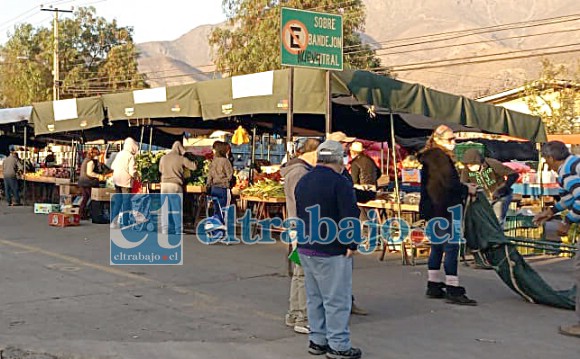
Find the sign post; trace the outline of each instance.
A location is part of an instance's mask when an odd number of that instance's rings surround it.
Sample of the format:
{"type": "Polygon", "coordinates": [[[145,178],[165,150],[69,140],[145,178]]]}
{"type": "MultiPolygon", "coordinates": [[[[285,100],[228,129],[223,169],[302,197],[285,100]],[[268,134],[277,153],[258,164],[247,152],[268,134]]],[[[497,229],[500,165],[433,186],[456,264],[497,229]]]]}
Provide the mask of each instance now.
{"type": "Polygon", "coordinates": [[[293,97],[294,67],[301,67],[321,69],[326,70],[325,84],[327,95],[325,130],[327,136],[331,131],[332,105],[331,101],[330,74],[331,70],[343,71],[343,17],[339,15],[286,8],[281,8],[281,65],[290,67],[289,78],[289,87],[287,121],[287,152],[290,152],[292,137],[293,115],[293,97]]]}
{"type": "Polygon", "coordinates": [[[338,15],[292,9],[282,8],[281,14],[282,18],[281,24],[282,30],[282,44],[281,51],[282,65],[297,67],[303,67],[343,71],[343,27],[342,16],[338,15]]]}

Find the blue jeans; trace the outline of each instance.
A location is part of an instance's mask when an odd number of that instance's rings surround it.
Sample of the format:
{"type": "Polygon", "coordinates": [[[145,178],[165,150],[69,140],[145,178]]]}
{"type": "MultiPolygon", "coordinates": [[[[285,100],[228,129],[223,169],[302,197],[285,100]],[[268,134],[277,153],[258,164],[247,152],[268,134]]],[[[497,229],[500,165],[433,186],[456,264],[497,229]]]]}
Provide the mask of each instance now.
{"type": "Polygon", "coordinates": [[[128,213],[132,210],[131,199],[131,188],[115,186],[116,192],[117,193],[123,194],[122,199],[113,201],[113,206],[111,213],[112,217],[111,218],[111,223],[116,220],[118,215],[122,212],[122,218],[120,219],[122,224],[126,226],[129,224],[130,220],[130,213],[128,213]]]}
{"type": "Polygon", "coordinates": [[[19,188],[18,179],[14,178],[5,178],[4,181],[5,190],[7,202],[9,204],[20,204],[20,199],[19,188]],[[14,197],[15,202],[12,202],[12,197],[14,197]]]}
{"type": "MultiPolygon", "coordinates": [[[[443,238],[444,235],[449,235],[449,240],[442,242],[444,243],[432,243],[431,246],[428,262],[428,270],[440,270],[444,255],[445,255],[444,266],[445,274],[449,276],[457,276],[458,270],[458,258],[460,246],[457,240],[453,241],[453,230],[455,230],[455,234],[456,236],[460,235],[459,230],[454,226],[450,226],[444,229],[435,226],[435,231],[439,238],[443,238]]],[[[435,240],[431,241],[435,242],[435,240]]]]}
{"type": "Polygon", "coordinates": [[[231,192],[229,188],[218,187],[212,186],[211,189],[211,196],[217,198],[223,212],[224,209],[231,204],[231,192]]]}
{"type": "Polygon", "coordinates": [[[352,258],[343,255],[326,257],[307,256],[300,254],[300,260],[304,270],[307,301],[307,314],[311,332],[308,339],[319,345],[329,345],[333,350],[342,351],[351,349],[349,323],[352,300],[352,258]]]}
{"type": "Polygon", "coordinates": [[[492,201],[491,204],[493,208],[495,214],[499,222],[501,227],[503,228],[508,209],[513,197],[513,193],[508,195],[504,196],[492,201]]]}

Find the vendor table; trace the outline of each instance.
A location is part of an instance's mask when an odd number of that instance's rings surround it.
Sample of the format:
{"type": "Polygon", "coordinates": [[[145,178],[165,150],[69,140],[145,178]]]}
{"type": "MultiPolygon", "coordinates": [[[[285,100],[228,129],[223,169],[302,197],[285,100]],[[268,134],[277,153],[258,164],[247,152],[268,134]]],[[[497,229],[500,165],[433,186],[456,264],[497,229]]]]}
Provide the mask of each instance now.
{"type": "MultiPolygon", "coordinates": [[[[251,196],[246,196],[242,195],[240,198],[242,202],[242,207],[243,209],[247,208],[250,203],[254,204],[253,212],[255,216],[258,221],[271,218],[270,213],[274,212],[280,214],[283,222],[287,218],[286,204],[286,198],[263,198],[251,196]]],[[[274,231],[283,231],[279,228],[275,228],[274,231]]],[[[257,231],[257,227],[256,225],[255,231],[257,231]]]]}
{"type": "MultiPolygon", "coordinates": [[[[364,203],[358,203],[358,205],[361,209],[370,210],[374,209],[378,211],[378,219],[380,225],[388,219],[398,217],[398,205],[394,203],[383,200],[374,200],[364,203]]],[[[419,248],[424,249],[428,249],[429,247],[428,243],[416,243],[410,240],[410,238],[404,240],[401,244],[401,248],[402,264],[408,264],[415,265],[415,253],[419,248]],[[408,248],[410,250],[411,258],[410,259],[407,252],[408,248]]],[[[401,218],[406,221],[411,226],[419,220],[419,208],[418,204],[400,204],[401,218]]],[[[380,260],[384,260],[389,243],[382,243],[382,254],[380,260]]]]}
{"type": "MultiPolygon", "coordinates": [[[[279,213],[283,222],[287,217],[286,198],[262,198],[251,196],[247,196],[241,195],[242,210],[244,210],[253,204],[254,206],[253,213],[258,221],[265,219],[272,218],[270,214],[273,213],[279,213]]],[[[288,244],[288,254],[286,258],[288,266],[288,275],[292,277],[292,264],[288,257],[293,249],[291,244],[288,244]]],[[[271,231],[280,232],[285,230],[282,228],[272,228],[271,231]]],[[[254,228],[251,236],[255,235],[258,229],[258,223],[254,228]]]]}
{"type": "Polygon", "coordinates": [[[558,196],[560,193],[560,188],[558,184],[544,184],[543,187],[538,184],[516,183],[512,187],[514,193],[529,196],[558,196]]]}
{"type": "MultiPolygon", "coordinates": [[[[185,190],[183,199],[184,203],[183,211],[184,225],[190,226],[195,229],[195,226],[203,216],[206,205],[206,186],[196,186],[188,185],[185,190]]],[[[148,183],[148,190],[152,193],[159,193],[161,188],[161,183],[148,183]]]]}
{"type": "MultiPolygon", "coordinates": [[[[56,185],[65,184],[70,184],[70,179],[57,178],[53,177],[37,176],[27,174],[24,179],[20,179],[21,188],[20,191],[21,196],[26,195],[26,198],[20,199],[24,202],[39,203],[58,203],[58,191],[55,191],[56,185]]],[[[2,173],[0,173],[0,180],[4,178],[2,173]]]]}

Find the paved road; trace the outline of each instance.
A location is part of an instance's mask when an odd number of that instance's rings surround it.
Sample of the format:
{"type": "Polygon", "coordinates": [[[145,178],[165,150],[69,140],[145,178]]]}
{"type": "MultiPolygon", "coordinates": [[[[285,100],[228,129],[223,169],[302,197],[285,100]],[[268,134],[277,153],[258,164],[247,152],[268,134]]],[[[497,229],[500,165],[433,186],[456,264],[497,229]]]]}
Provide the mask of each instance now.
{"type": "MultiPolygon", "coordinates": [[[[0,207],[0,274],[2,281],[0,296],[0,346],[14,345],[19,348],[71,358],[306,358],[307,336],[295,334],[283,324],[289,288],[285,262],[286,248],[281,245],[204,246],[191,235],[185,236],[184,266],[174,267],[135,266],[131,267],[109,267],[108,226],[87,224],[74,228],[59,229],[47,226],[47,216],[31,214],[31,207],[7,208],[3,203],[0,207]]],[[[353,317],[351,328],[354,344],[362,348],[366,358],[428,359],[501,358],[579,358],[580,340],[557,335],[557,326],[572,318],[572,312],[526,303],[512,293],[492,272],[461,268],[462,280],[471,295],[482,303],[477,307],[459,307],[423,298],[426,271],[424,266],[402,266],[396,256],[383,263],[378,262],[375,256],[358,256],[355,261],[354,288],[358,302],[372,313],[367,317],[353,317]]],[[[565,259],[545,258],[534,262],[534,266],[557,287],[564,288],[571,284],[571,262],[565,259]]]]}

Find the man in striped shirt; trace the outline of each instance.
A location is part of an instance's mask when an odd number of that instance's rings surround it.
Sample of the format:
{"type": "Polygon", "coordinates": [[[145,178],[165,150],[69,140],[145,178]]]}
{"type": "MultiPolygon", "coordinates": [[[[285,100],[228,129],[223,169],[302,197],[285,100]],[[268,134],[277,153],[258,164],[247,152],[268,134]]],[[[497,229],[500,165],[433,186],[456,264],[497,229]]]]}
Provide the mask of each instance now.
{"type": "MultiPolygon", "coordinates": [[[[542,151],[542,155],[551,170],[557,170],[558,174],[558,182],[562,189],[560,201],[550,208],[543,211],[534,218],[535,223],[542,223],[552,218],[555,214],[567,209],[568,211],[558,229],[558,235],[563,236],[567,235],[570,228],[570,223],[580,223],[580,157],[571,154],[564,143],[557,141],[550,141],[543,146],[542,151]]],[[[576,306],[577,324],[566,326],[560,326],[560,333],[566,335],[580,337],[580,253],[577,252],[574,261],[574,273],[577,284],[576,306]]],[[[578,245],[580,247],[580,241],[578,245]]]]}

